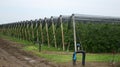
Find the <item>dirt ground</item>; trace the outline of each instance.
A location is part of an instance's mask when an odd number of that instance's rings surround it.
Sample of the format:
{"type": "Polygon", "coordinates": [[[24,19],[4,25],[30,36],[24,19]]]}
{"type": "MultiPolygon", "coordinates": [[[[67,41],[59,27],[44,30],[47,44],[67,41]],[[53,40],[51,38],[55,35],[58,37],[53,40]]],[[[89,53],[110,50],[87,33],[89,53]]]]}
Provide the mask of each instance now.
{"type": "MultiPolygon", "coordinates": [[[[27,52],[21,49],[22,45],[20,44],[14,43],[16,42],[11,42],[7,40],[3,39],[0,38],[0,67],[79,67],[83,67],[80,62],[77,63],[76,66],[73,66],[72,63],[73,62],[65,63],[56,63],[48,61],[46,59],[35,56],[33,53],[29,52],[27,52]]],[[[120,67],[120,63],[114,63],[116,64],[111,63],[95,62],[86,62],[86,65],[84,67],[120,67]]]]}

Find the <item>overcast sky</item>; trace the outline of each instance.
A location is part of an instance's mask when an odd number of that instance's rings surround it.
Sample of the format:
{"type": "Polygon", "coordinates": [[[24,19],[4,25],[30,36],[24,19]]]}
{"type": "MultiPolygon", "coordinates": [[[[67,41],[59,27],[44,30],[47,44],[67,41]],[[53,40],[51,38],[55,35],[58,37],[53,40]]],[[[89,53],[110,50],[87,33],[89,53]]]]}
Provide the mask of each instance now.
{"type": "Polygon", "coordinates": [[[111,16],[120,17],[120,0],[0,0],[0,24],[13,22],[17,21],[26,20],[37,19],[41,18],[54,16],[58,16],[62,14],[63,15],[71,15],[73,13],[81,14],[98,15],[111,16]]]}

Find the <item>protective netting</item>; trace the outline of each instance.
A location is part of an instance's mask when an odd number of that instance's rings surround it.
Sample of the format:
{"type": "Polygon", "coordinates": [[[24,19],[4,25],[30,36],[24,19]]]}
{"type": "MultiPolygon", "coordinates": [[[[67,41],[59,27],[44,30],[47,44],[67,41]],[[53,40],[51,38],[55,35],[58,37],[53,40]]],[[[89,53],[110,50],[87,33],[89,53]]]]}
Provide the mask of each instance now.
{"type": "Polygon", "coordinates": [[[80,14],[74,14],[72,15],[60,15],[59,17],[55,17],[40,19],[22,21],[6,24],[4,24],[0,25],[0,31],[1,33],[6,35],[15,37],[21,39],[27,40],[33,42],[40,41],[42,44],[47,45],[50,47],[51,46],[65,50],[72,50],[76,49],[74,48],[76,43],[80,43],[82,47],[82,49],[86,50],[88,52],[111,52],[112,50],[119,51],[120,51],[120,46],[119,48],[120,42],[120,18],[111,17],[101,16],[84,15],[80,14]],[[75,29],[74,28],[74,24],[72,23],[75,23],[75,29]],[[75,30],[75,32],[73,31],[75,30]],[[77,38],[74,38],[75,37],[77,38]]]}

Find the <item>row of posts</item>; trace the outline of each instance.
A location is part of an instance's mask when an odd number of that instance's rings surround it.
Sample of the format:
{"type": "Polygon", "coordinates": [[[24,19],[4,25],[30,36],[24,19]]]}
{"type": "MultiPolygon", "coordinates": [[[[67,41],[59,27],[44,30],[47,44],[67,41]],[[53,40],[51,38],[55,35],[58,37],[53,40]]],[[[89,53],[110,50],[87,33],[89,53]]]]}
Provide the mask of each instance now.
{"type": "MultiPolygon", "coordinates": [[[[52,26],[53,35],[54,39],[54,46],[57,48],[56,36],[55,33],[56,35],[55,30],[55,23],[57,22],[54,22],[54,19],[52,15],[50,19],[49,18],[50,22],[48,22],[48,20],[45,16],[44,20],[42,19],[36,20],[32,21],[34,20],[26,21],[22,21],[13,23],[5,24],[0,25],[0,32],[1,32],[6,35],[10,35],[16,37],[20,39],[22,39],[30,41],[35,41],[33,40],[35,37],[34,35],[36,35],[36,42],[37,40],[38,42],[41,38],[41,42],[43,45],[43,39],[44,39],[43,35],[43,31],[42,30],[44,29],[42,29],[44,26],[45,24],[47,40],[48,47],[50,47],[50,42],[49,38],[50,40],[49,36],[50,36],[48,32],[49,32],[48,29],[48,27],[49,23],[51,27],[52,26]],[[41,33],[41,37],[37,36],[39,35],[39,32],[41,32],[40,35],[41,33]],[[33,30],[35,29],[36,31],[33,30]],[[33,38],[30,38],[31,37],[33,38]]],[[[61,14],[58,18],[59,18],[59,21],[58,21],[60,24],[61,30],[62,42],[62,47],[64,52],[65,48],[64,38],[63,25],[63,19],[61,14]]],[[[73,21],[69,21],[73,23],[73,33],[71,33],[75,35],[73,37],[74,39],[75,52],[77,50],[76,47],[76,38],[75,23],[74,14],[71,14],[73,15],[69,18],[73,21]]]]}

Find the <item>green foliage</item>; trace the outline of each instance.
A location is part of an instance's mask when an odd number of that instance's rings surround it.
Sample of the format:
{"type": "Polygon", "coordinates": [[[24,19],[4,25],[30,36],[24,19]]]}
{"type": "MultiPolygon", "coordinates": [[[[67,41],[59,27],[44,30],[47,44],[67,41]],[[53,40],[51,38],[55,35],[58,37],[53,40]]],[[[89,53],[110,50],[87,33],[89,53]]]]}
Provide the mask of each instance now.
{"type": "MultiPolygon", "coordinates": [[[[120,24],[118,23],[119,24],[115,23],[117,24],[111,23],[95,23],[91,22],[87,23],[80,22],[76,22],[76,31],[77,43],[81,43],[82,47],[86,52],[99,53],[107,53],[116,52],[120,52],[120,24]]],[[[36,24],[33,24],[33,27],[32,24],[27,24],[26,27],[23,23],[22,25],[18,26],[11,25],[11,27],[7,27],[3,28],[0,29],[2,34],[10,36],[12,36],[19,39],[28,41],[34,43],[35,43],[38,39],[41,44],[42,42],[42,35],[43,37],[43,44],[46,45],[48,44],[47,37],[46,26],[42,27],[42,31],[40,26],[39,24],[36,28],[36,24]],[[42,34],[43,31],[43,36],[42,34]]],[[[65,50],[75,51],[74,50],[74,43],[73,30],[72,23],[69,23],[72,21],[62,21],[63,25],[64,40],[65,46],[65,50]]],[[[59,49],[63,49],[62,40],[61,24],[60,26],[59,24],[55,24],[55,34],[56,38],[57,48],[59,49]],[[57,25],[59,26],[57,27],[56,27],[57,25]]],[[[54,36],[52,27],[51,25],[48,29],[49,38],[50,46],[54,46],[55,48],[54,36]]]]}
{"type": "Polygon", "coordinates": [[[77,35],[77,39],[80,40],[83,47],[87,52],[98,52],[96,53],[105,52],[114,52],[112,51],[118,52],[118,50],[120,47],[120,24],[106,24],[102,23],[104,24],[93,23],[89,23],[85,24],[81,23],[77,23],[76,26],[77,35]]]}

